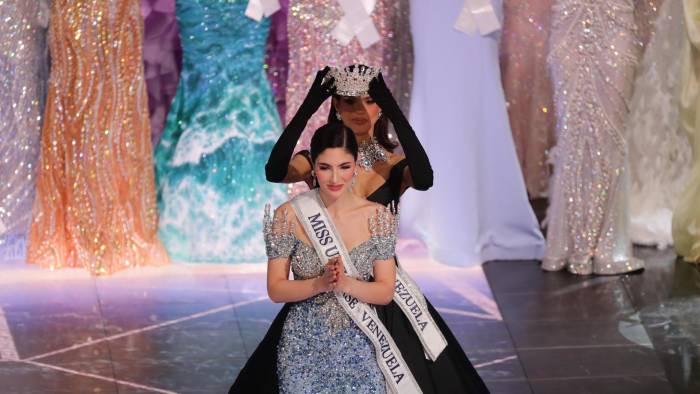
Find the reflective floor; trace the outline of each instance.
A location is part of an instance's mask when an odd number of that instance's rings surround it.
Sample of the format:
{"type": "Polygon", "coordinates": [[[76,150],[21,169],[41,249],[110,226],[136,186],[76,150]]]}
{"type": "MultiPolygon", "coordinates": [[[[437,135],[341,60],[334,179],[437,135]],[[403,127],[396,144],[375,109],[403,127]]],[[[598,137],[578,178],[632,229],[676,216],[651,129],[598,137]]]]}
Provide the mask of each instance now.
{"type": "MultiPolygon", "coordinates": [[[[181,265],[125,271],[110,277],[92,278],[77,270],[49,272],[19,263],[0,263],[0,393],[225,393],[280,308],[266,299],[263,266],[181,265]]],[[[542,273],[535,262],[489,262],[482,267],[462,268],[443,266],[427,258],[421,248],[404,243],[399,254],[407,270],[415,277],[433,304],[438,308],[493,393],[700,393],[700,272],[691,265],[675,261],[673,253],[639,248],[636,253],[647,259],[648,269],[639,276],[578,278],[563,273],[542,273]]]]}

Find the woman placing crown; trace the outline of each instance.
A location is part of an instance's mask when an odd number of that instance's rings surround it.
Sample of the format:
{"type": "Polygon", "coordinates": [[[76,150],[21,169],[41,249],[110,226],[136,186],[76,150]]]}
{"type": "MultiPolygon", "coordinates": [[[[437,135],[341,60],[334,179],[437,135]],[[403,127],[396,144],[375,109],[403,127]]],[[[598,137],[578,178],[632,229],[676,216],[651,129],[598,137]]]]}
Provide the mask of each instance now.
{"type": "MultiPolygon", "coordinates": [[[[320,129],[343,126],[351,130],[359,147],[352,192],[355,196],[383,205],[398,204],[400,197],[408,187],[424,191],[432,186],[433,176],[428,158],[411,127],[386,86],[379,70],[360,65],[338,69],[326,68],[318,72],[306,98],[274,147],[266,166],[266,176],[269,181],[290,183],[304,181],[323,190],[321,175],[314,167],[316,162],[313,141],[311,152],[302,151],[292,157],[294,148],[308,120],[326,99],[332,96],[332,106],[328,124],[320,129]],[[393,153],[396,144],[391,141],[388,131],[389,119],[393,124],[405,156],[393,153]]],[[[385,305],[375,305],[374,309],[381,325],[397,346],[396,353],[400,355],[412,379],[406,380],[417,384],[410,390],[426,393],[484,393],[488,391],[444,321],[406,273],[397,265],[392,299],[385,305]]],[[[284,382],[290,378],[279,366],[288,360],[287,352],[289,348],[284,346],[285,329],[298,303],[288,299],[277,298],[281,302],[287,302],[273,322],[270,329],[239,375],[230,393],[246,393],[307,392],[285,390],[284,382]]],[[[336,365],[323,365],[329,377],[339,370],[336,365]]],[[[345,348],[340,342],[325,350],[331,354],[345,348]]],[[[308,392],[346,392],[344,387],[328,390],[312,390],[308,392]]],[[[358,392],[385,392],[368,390],[358,392]]]]}

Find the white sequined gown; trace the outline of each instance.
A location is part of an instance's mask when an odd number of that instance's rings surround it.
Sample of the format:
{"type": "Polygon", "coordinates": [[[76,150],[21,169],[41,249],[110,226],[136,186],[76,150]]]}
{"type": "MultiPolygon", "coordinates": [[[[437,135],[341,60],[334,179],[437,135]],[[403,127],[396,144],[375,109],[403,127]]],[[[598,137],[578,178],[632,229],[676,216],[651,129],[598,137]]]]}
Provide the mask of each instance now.
{"type": "Polygon", "coordinates": [[[546,270],[557,270],[565,268],[576,274],[618,274],[643,268],[643,262],[633,259],[628,232],[628,205],[627,138],[624,132],[638,51],[636,44],[633,0],[557,0],[553,8],[549,63],[554,86],[557,121],[557,144],[553,152],[554,176],[548,213],[547,246],[542,268],[546,270]]]}
{"type": "Polygon", "coordinates": [[[629,142],[630,196],[630,213],[631,217],[630,236],[633,244],[654,245],[662,249],[672,243],[671,231],[672,213],[687,183],[691,165],[691,150],[680,124],[681,51],[685,34],[682,2],[677,0],[666,0],[660,7],[658,16],[652,25],[654,33],[647,46],[637,72],[630,108],[630,117],[626,127],[629,142]]]}

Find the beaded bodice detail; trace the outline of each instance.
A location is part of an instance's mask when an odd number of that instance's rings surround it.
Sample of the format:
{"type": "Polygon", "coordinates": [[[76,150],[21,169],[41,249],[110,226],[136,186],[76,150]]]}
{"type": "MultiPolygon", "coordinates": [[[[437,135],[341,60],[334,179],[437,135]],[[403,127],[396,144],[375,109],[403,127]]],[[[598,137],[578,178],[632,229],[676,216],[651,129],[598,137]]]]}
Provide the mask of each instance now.
{"type": "MultiPolygon", "coordinates": [[[[297,238],[287,212],[271,217],[269,207],[266,207],[265,215],[263,221],[263,230],[267,255],[269,259],[285,257],[291,258],[291,267],[295,279],[308,279],[321,275],[323,271],[323,265],[313,247],[297,238]]],[[[399,216],[393,216],[388,208],[382,208],[368,221],[371,237],[348,251],[348,252],[362,280],[368,281],[371,275],[374,261],[387,259],[393,256],[396,242],[396,228],[399,216]]]]}
{"type": "MultiPolygon", "coordinates": [[[[325,262],[321,261],[314,248],[297,237],[286,212],[272,217],[267,207],[263,223],[263,229],[267,254],[269,259],[284,258],[288,257],[295,280],[309,279],[322,275],[325,262]]],[[[371,237],[348,251],[351,260],[358,272],[359,280],[368,281],[372,275],[374,262],[378,260],[385,260],[395,255],[397,216],[393,216],[388,209],[382,208],[368,221],[371,237]]],[[[314,309],[317,316],[327,322],[331,331],[336,332],[349,326],[352,321],[338,303],[333,292],[328,292],[317,295],[297,304],[298,307],[314,309]]]]}

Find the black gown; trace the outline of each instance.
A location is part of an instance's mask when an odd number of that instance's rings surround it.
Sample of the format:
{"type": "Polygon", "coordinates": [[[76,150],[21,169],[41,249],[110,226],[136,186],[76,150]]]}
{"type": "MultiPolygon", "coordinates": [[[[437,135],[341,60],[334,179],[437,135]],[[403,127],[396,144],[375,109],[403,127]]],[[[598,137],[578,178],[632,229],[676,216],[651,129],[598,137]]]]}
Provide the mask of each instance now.
{"type": "MultiPolygon", "coordinates": [[[[423,393],[469,393],[480,394],[489,392],[482,380],[470,362],[453,334],[439,314],[426,297],[426,302],[430,313],[442,332],[448,344],[436,361],[426,359],[422,345],[411,324],[395,301],[385,306],[376,306],[377,313],[396,343],[423,393]]],[[[229,393],[278,393],[277,362],[277,345],[281,337],[283,326],[291,304],[284,305],[272,323],[271,327],[239,374],[229,393]]],[[[380,188],[367,197],[368,200],[385,205],[393,202],[398,204],[400,198],[403,173],[408,161],[404,159],[392,166],[389,178],[380,188]]]]}

